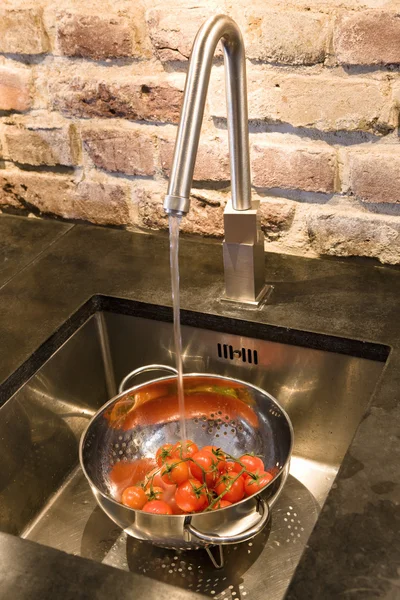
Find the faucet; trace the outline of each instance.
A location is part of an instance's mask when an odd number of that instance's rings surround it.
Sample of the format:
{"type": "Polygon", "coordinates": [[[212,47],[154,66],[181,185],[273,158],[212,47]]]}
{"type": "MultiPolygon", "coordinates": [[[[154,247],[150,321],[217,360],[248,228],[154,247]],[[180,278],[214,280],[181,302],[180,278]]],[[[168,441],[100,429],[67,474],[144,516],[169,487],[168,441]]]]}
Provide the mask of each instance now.
{"type": "Polygon", "coordinates": [[[245,52],[243,40],[238,25],[227,15],[217,15],[208,19],[199,30],[192,49],[186,82],[169,183],[163,207],[168,215],[182,216],[190,210],[190,193],[213,58],[218,40],[222,42],[224,55],[231,183],[231,195],[224,212],[224,232],[223,252],[225,287],[224,300],[259,305],[271,287],[264,284],[264,237],[260,226],[257,201],[252,201],[251,192],[245,52]]]}

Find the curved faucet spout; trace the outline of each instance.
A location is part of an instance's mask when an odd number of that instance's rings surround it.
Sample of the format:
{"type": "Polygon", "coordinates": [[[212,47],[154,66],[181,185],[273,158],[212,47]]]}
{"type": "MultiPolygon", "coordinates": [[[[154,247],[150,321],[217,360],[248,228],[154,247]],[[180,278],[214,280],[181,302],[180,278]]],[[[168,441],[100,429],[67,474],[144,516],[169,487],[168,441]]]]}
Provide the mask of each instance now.
{"type": "Polygon", "coordinates": [[[195,39],[191,55],[185,90],[168,189],[164,204],[167,213],[187,213],[190,206],[190,194],[205,104],[213,58],[218,41],[221,40],[224,53],[230,161],[232,205],[234,210],[239,211],[251,209],[251,191],[249,155],[247,99],[245,56],[243,40],[237,24],[226,15],[218,15],[208,19],[200,29],[195,39]]]}

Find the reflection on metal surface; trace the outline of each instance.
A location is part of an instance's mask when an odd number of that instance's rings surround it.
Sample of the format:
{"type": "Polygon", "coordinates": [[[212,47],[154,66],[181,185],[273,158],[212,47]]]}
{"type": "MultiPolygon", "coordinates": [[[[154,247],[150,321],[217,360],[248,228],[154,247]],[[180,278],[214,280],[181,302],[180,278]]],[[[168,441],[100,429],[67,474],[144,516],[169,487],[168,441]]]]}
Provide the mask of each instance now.
{"type": "Polygon", "coordinates": [[[96,560],[105,564],[151,577],[157,580],[195,590],[219,598],[240,597],[278,599],[282,598],[288,582],[294,571],[308,537],[317,519],[319,507],[312,495],[298,480],[290,476],[281,495],[274,506],[270,524],[256,537],[246,543],[228,546],[224,550],[225,564],[222,570],[215,571],[203,550],[190,551],[170,550],[131,538],[121,531],[97,506],[81,471],[77,470],[48,509],[24,537],[55,548],[96,560]]]}
{"type": "MultiPolygon", "coordinates": [[[[96,505],[88,484],[78,466],[78,440],[89,419],[108,398],[106,373],[98,328],[93,317],[0,409],[0,529],[70,552],[206,593],[215,598],[282,598],[319,512],[383,367],[383,363],[343,355],[187,327],[182,327],[186,372],[206,372],[230,376],[253,383],[276,397],[291,418],[295,434],[291,474],[279,499],[273,508],[271,526],[250,542],[229,547],[226,553],[226,563],[222,571],[213,571],[203,550],[176,553],[127,538],[96,505]],[[257,351],[258,365],[218,357],[218,343],[257,351]]],[[[105,313],[102,320],[107,328],[109,363],[113,364],[115,381],[119,382],[132,369],[150,363],[172,363],[172,324],[134,317],[105,313]]]]}

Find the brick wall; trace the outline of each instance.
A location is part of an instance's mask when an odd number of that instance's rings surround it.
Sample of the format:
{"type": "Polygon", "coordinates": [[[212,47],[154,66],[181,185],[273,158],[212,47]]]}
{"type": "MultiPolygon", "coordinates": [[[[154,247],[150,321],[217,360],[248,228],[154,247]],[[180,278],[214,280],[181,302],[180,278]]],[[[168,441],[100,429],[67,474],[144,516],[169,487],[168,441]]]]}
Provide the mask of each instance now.
{"type": "MultiPolygon", "coordinates": [[[[315,256],[319,254],[372,256],[386,263],[400,263],[400,147],[398,133],[400,97],[400,1],[380,0],[205,0],[141,1],[121,0],[56,0],[2,0],[0,14],[0,206],[5,211],[24,211],[129,228],[165,228],[167,224],[161,205],[166,190],[190,47],[199,25],[212,13],[224,12],[232,16],[242,28],[247,53],[251,159],[254,195],[261,199],[261,217],[268,250],[315,256]]],[[[192,208],[182,225],[184,232],[221,237],[223,209],[229,192],[229,173],[222,61],[216,57],[195,173],[192,208]]]]}

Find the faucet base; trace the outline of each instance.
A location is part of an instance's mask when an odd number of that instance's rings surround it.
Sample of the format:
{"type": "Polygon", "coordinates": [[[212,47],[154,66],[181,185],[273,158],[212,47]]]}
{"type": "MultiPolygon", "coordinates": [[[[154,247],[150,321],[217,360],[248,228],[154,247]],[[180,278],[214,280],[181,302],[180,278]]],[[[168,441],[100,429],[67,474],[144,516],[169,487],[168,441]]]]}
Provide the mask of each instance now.
{"type": "Polygon", "coordinates": [[[255,308],[259,308],[265,304],[270,296],[274,288],[271,284],[265,284],[255,300],[249,300],[237,299],[228,297],[224,294],[220,299],[224,302],[232,303],[243,306],[250,306],[255,308]]]}

